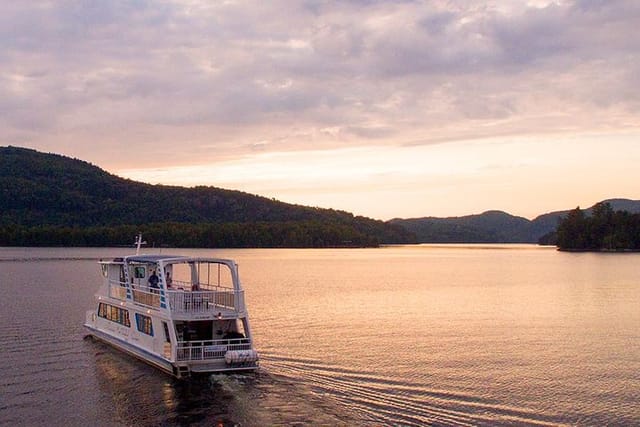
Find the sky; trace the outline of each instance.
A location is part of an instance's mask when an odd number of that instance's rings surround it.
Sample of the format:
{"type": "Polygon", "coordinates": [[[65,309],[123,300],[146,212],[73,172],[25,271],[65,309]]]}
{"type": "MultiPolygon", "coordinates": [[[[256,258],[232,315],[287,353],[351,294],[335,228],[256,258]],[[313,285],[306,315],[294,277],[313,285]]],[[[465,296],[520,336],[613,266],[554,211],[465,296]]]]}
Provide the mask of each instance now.
{"type": "Polygon", "coordinates": [[[228,1],[198,0],[66,1],[32,1],[0,2],[0,145],[26,147],[85,160],[116,175],[148,183],[186,186],[207,185],[243,191],[296,204],[338,209],[378,219],[468,215],[494,209],[529,218],[551,211],[590,206],[603,199],[617,197],[640,199],[640,8],[638,0],[466,0],[384,1],[368,0],[228,1]]]}

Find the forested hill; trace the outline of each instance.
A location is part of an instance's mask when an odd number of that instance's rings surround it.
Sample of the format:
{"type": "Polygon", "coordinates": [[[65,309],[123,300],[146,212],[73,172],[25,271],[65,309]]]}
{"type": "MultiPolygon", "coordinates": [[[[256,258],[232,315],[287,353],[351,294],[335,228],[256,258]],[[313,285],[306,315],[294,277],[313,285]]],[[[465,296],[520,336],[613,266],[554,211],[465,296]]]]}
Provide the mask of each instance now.
{"type": "Polygon", "coordinates": [[[217,247],[281,247],[368,246],[380,243],[405,243],[413,241],[411,233],[397,226],[364,217],[356,217],[346,212],[293,205],[242,192],[204,186],[192,188],[146,184],[118,177],[84,161],[22,148],[0,146],[0,245],[108,245],[129,243],[138,230],[146,232],[145,239],[159,245],[217,247]]]}
{"type": "MultiPolygon", "coordinates": [[[[547,237],[555,231],[560,221],[568,215],[569,210],[565,210],[543,214],[532,220],[511,215],[501,211],[488,211],[481,214],[457,217],[440,218],[432,217],[405,219],[394,219],[389,223],[399,225],[416,235],[416,240],[421,243],[538,243],[542,238],[545,243],[556,244],[547,237]]],[[[626,211],[632,213],[640,213],[640,201],[624,199],[611,199],[600,202],[610,204],[613,210],[626,211]]],[[[586,216],[592,215],[593,207],[583,210],[586,216]]]]}
{"type": "Polygon", "coordinates": [[[556,231],[547,237],[554,242],[560,250],[577,251],[640,251],[640,213],[632,213],[627,210],[614,210],[610,203],[604,203],[596,204],[588,215],[578,208],[571,211],[559,224],[556,231]]]}
{"type": "Polygon", "coordinates": [[[488,211],[481,214],[458,217],[451,217],[443,218],[431,217],[408,219],[395,219],[390,222],[401,226],[415,234],[418,242],[425,243],[481,243],[504,242],[527,242],[531,241],[528,231],[529,220],[499,211],[488,211]]]}

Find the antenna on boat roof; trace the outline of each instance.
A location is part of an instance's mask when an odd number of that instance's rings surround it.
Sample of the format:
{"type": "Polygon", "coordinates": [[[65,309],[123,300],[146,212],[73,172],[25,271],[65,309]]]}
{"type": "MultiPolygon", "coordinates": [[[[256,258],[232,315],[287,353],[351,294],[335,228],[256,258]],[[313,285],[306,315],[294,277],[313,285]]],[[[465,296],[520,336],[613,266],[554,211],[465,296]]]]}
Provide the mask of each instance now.
{"type": "Polygon", "coordinates": [[[135,243],[136,247],[136,255],[139,255],[139,253],[141,245],[146,244],[147,244],[147,242],[142,240],[142,234],[140,231],[136,237],[135,243]]]}

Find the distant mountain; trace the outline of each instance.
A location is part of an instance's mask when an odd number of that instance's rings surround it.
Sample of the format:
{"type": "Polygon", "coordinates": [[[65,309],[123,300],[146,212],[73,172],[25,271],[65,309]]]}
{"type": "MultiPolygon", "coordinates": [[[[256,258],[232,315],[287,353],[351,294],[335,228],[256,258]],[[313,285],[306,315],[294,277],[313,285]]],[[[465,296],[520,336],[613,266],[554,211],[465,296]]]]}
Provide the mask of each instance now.
{"type": "MultiPolygon", "coordinates": [[[[118,227],[125,232],[153,224],[158,244],[176,245],[178,239],[185,245],[196,244],[210,246],[317,246],[368,245],[382,243],[405,243],[413,241],[413,236],[401,227],[364,217],[356,217],[347,212],[294,205],[242,192],[202,186],[193,188],[146,184],[118,177],[84,161],[23,148],[0,147],[0,228],[0,244],[95,244],[99,233],[110,234],[118,227]],[[192,239],[180,240],[189,234],[194,235],[192,239]],[[70,229],[66,234],[61,232],[62,228],[70,229]],[[159,228],[158,224],[173,224],[159,228]],[[214,242],[212,236],[224,242],[214,242]],[[73,232],[79,235],[74,241],[73,232]],[[92,237],[87,236],[90,228],[92,237]]],[[[129,243],[133,237],[115,243],[122,236],[117,233],[104,244],[129,243]]]]}
{"type": "MultiPolygon", "coordinates": [[[[394,219],[389,222],[398,225],[415,234],[417,241],[421,243],[537,243],[539,239],[555,230],[560,220],[568,214],[569,210],[547,213],[539,216],[532,220],[511,215],[501,211],[488,211],[478,215],[442,218],[430,217],[407,219],[394,219]]],[[[634,213],[640,213],[640,201],[624,199],[611,199],[603,201],[610,204],[613,210],[624,210],[634,213]]],[[[592,207],[584,210],[587,215],[591,214],[592,207]]]]}
{"type": "MultiPolygon", "coordinates": [[[[605,203],[609,203],[613,211],[626,211],[632,213],[640,213],[640,201],[636,200],[623,199],[619,198],[609,199],[602,201],[605,203]]],[[[587,215],[591,215],[594,206],[584,210],[587,215]]],[[[567,214],[566,211],[563,216],[567,214]]]]}
{"type": "Polygon", "coordinates": [[[527,231],[530,221],[524,218],[513,216],[501,211],[488,211],[478,215],[442,218],[430,217],[411,219],[394,219],[389,222],[401,226],[415,234],[418,242],[427,243],[478,243],[501,242],[526,242],[530,241],[527,231]]]}
{"type": "MultiPolygon", "coordinates": [[[[147,239],[159,245],[215,247],[284,247],[368,246],[386,243],[535,243],[556,229],[559,221],[570,210],[547,213],[530,220],[499,211],[488,211],[477,215],[443,218],[429,217],[409,219],[395,219],[385,222],[354,215],[347,212],[294,205],[238,191],[202,186],[193,188],[146,184],[118,177],[84,161],[23,148],[0,147],[0,245],[108,245],[129,243],[137,231],[144,231],[147,239]]],[[[605,200],[614,208],[640,214],[640,201],[624,199],[605,200]]],[[[591,207],[584,212],[590,214],[591,207]]]]}

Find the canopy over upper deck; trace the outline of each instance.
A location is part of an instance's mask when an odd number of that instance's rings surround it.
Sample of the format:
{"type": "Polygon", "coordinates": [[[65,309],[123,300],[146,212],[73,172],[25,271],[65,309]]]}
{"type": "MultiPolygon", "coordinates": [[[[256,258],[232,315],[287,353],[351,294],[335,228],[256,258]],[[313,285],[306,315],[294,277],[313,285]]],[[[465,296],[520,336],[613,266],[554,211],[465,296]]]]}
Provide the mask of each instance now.
{"type": "Polygon", "coordinates": [[[192,257],[177,255],[170,255],[137,255],[127,256],[122,259],[126,262],[151,263],[173,264],[175,263],[198,262],[204,262],[224,264],[232,267],[236,265],[235,261],[230,259],[210,257],[192,257]]]}
{"type": "Polygon", "coordinates": [[[109,296],[124,300],[131,300],[136,303],[159,308],[169,308],[174,312],[223,312],[230,310],[236,313],[244,311],[243,293],[239,279],[236,262],[230,259],[203,257],[193,257],[165,254],[167,255],[133,255],[101,262],[109,296]]]}

